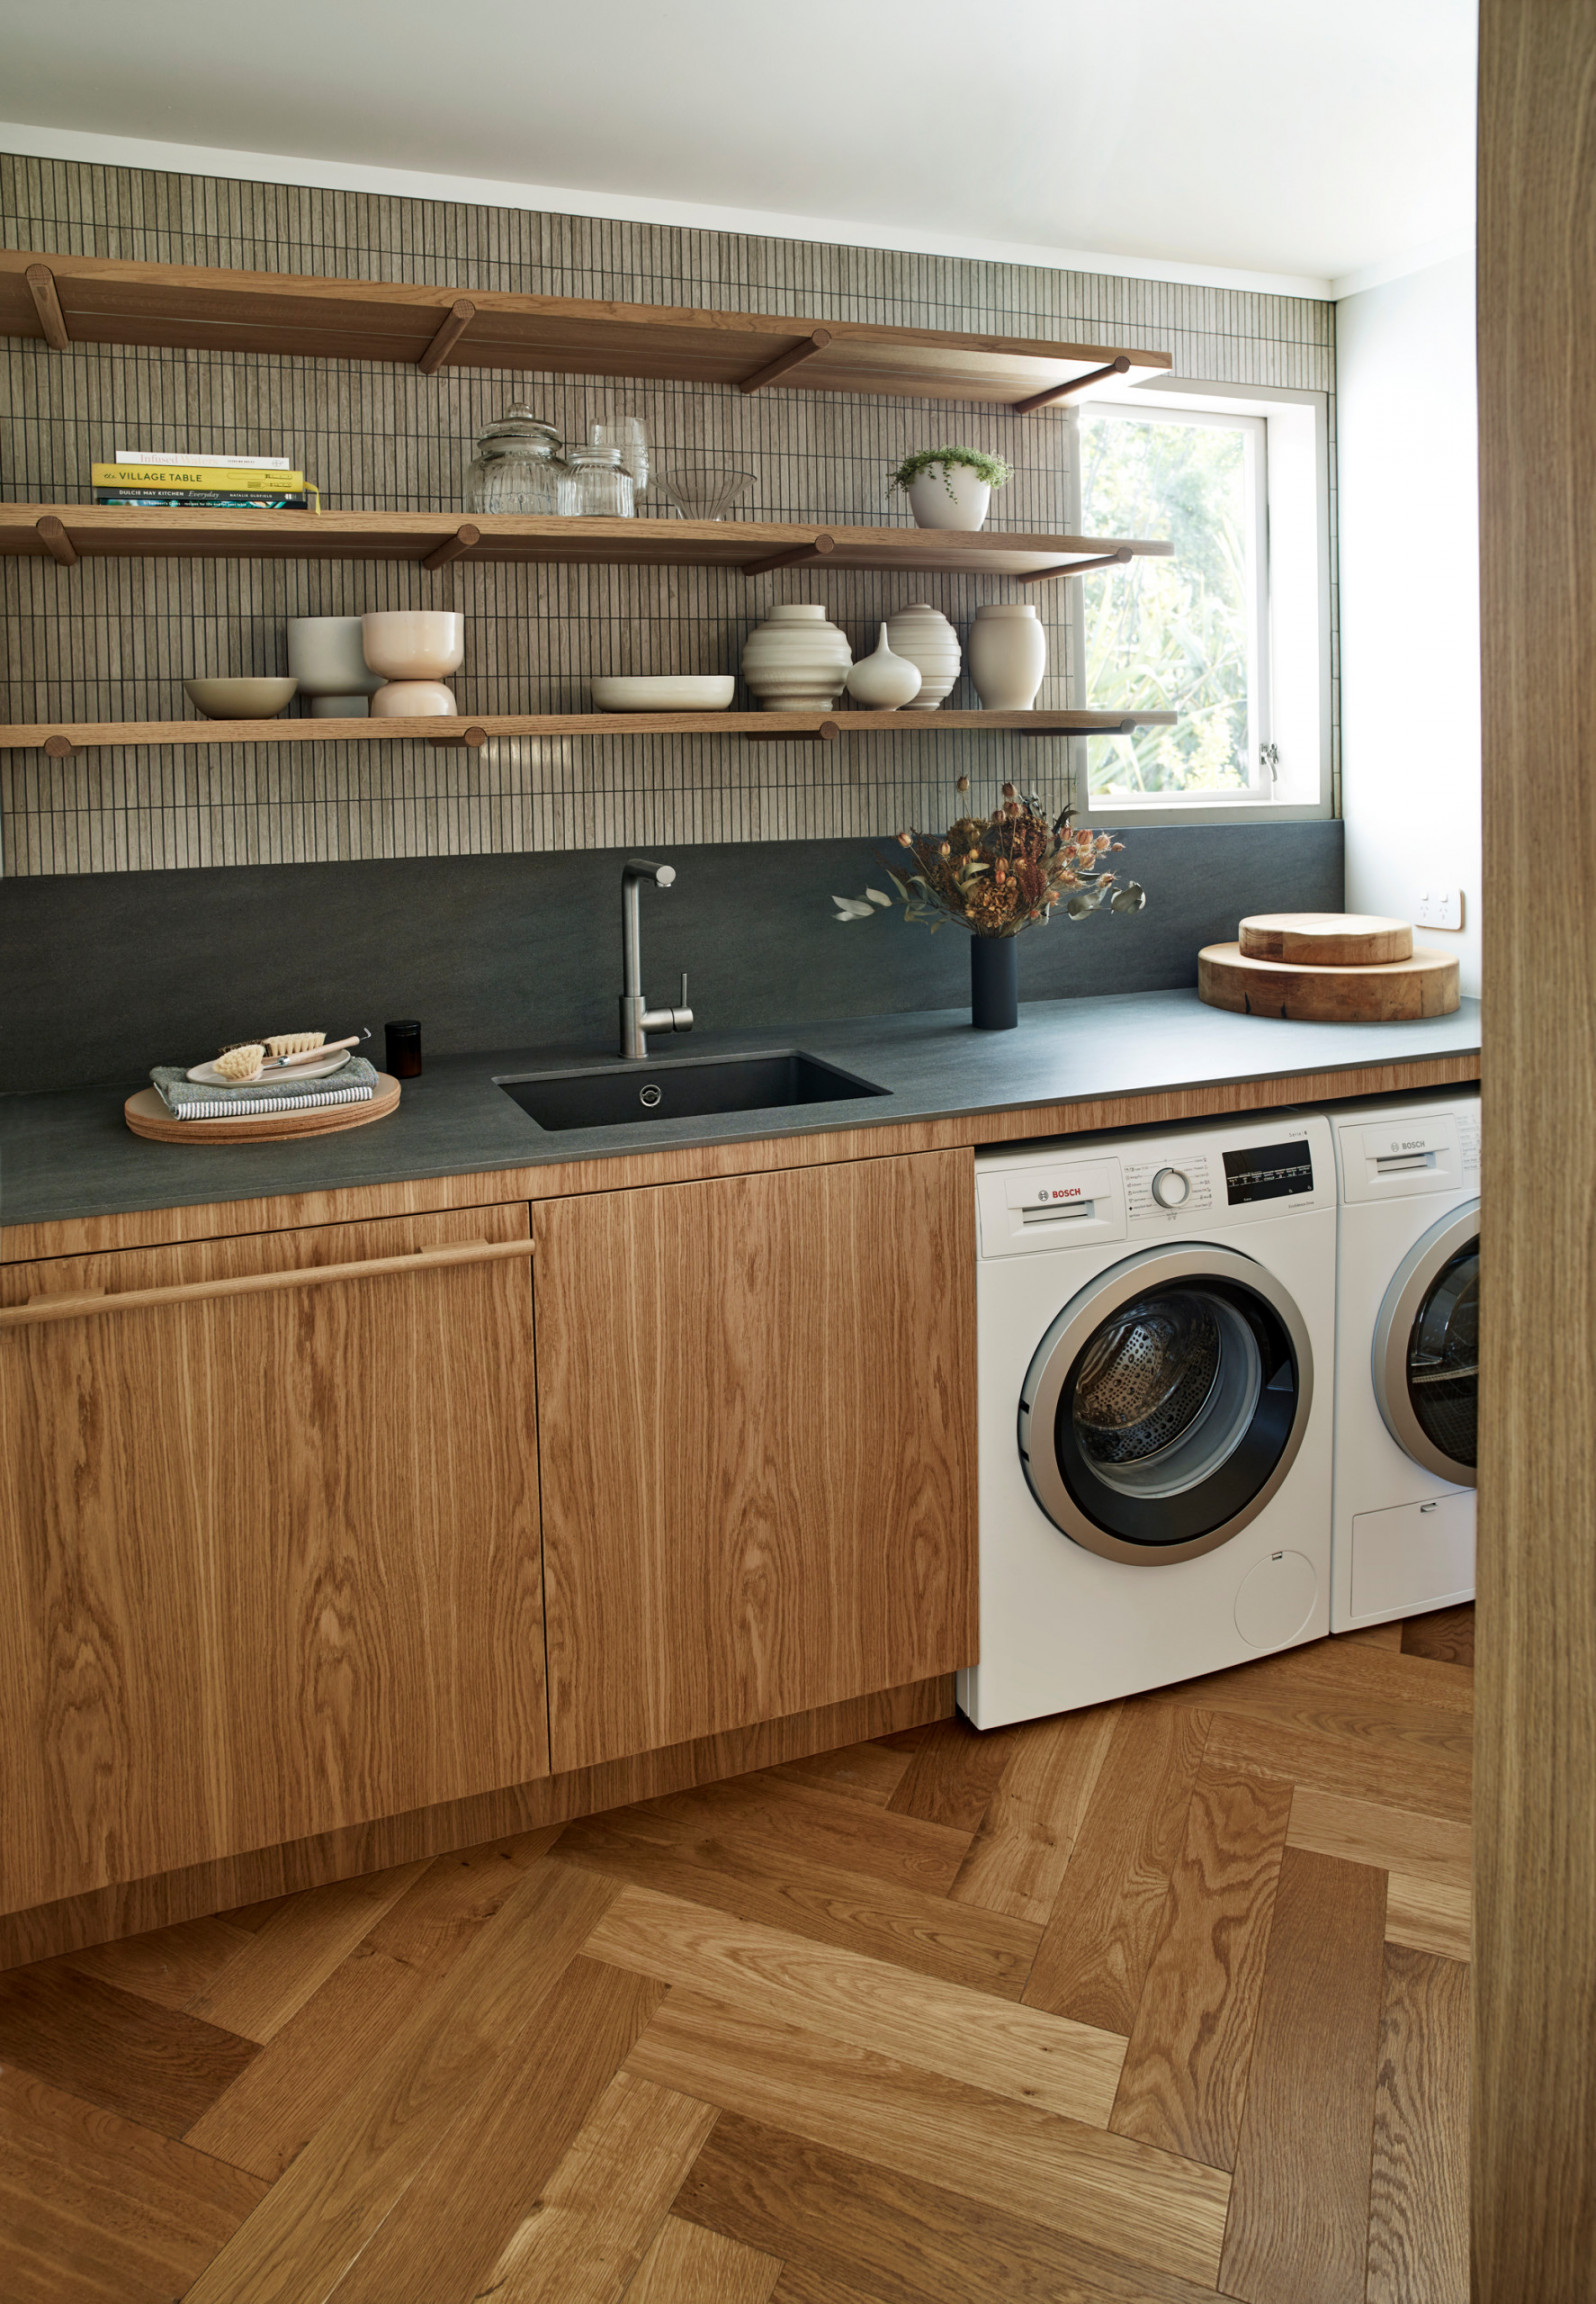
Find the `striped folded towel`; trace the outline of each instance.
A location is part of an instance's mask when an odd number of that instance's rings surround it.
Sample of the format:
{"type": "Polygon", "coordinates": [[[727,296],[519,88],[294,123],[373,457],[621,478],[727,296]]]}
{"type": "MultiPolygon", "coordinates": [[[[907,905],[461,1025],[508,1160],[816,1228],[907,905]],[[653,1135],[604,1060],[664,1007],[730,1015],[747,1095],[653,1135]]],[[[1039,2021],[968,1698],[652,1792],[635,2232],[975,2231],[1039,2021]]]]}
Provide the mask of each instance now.
{"type": "Polygon", "coordinates": [[[364,1057],[354,1056],[338,1071],[312,1083],[295,1079],[293,1072],[265,1074],[258,1080],[227,1089],[190,1082],[183,1067],[153,1066],[149,1077],[174,1117],[180,1120],[232,1118],[355,1103],[373,1100],[379,1078],[375,1067],[364,1057]]]}

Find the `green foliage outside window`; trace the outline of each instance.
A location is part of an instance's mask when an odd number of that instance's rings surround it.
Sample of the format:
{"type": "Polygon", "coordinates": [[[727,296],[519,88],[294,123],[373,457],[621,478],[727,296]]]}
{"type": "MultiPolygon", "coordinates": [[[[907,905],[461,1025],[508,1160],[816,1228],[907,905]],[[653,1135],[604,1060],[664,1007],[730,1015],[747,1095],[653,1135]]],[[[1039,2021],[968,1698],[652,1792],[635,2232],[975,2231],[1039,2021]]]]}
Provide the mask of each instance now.
{"type": "Polygon", "coordinates": [[[1169,539],[1175,550],[1171,559],[1143,559],[1081,585],[1086,701],[1090,709],[1175,710],[1182,716],[1176,727],[1139,730],[1133,736],[1095,739],[1089,749],[1093,796],[1236,790],[1249,787],[1249,590],[1245,440],[1237,429],[1122,420],[1081,411],[1083,533],[1089,535],[1169,539]]]}

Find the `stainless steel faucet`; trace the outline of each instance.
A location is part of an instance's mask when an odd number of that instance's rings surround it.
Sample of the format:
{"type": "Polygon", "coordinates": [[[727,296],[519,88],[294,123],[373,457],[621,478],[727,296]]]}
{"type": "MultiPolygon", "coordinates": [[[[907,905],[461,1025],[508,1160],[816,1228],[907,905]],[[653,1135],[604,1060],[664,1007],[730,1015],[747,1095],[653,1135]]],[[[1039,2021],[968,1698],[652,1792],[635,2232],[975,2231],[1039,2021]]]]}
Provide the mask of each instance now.
{"type": "Polygon", "coordinates": [[[648,1032],[688,1032],[693,1026],[693,1014],[687,1003],[687,975],[681,975],[681,1006],[650,1010],[643,993],[641,980],[639,884],[646,879],[664,890],[674,885],[675,867],[636,856],[628,858],[623,869],[623,990],[620,1001],[620,1054],[627,1059],[646,1059],[648,1032]]]}

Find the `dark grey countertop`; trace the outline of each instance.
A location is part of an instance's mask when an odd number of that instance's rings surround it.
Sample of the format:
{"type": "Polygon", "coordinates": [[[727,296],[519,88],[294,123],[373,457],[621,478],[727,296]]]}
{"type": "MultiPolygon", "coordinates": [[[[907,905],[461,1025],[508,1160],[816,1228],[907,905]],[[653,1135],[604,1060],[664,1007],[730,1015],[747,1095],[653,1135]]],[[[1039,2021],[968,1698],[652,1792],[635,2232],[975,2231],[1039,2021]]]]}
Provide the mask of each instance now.
{"type": "Polygon", "coordinates": [[[655,1038],[658,1058],[799,1047],[872,1081],[890,1095],[742,1114],[545,1133],[495,1083],[495,1075],[606,1062],[611,1051],[549,1046],[430,1059],[424,1077],[405,1085],[401,1108],[386,1120],[348,1132],[252,1146],[172,1145],[135,1138],[121,1118],[124,1097],[146,1082],[136,1076],[84,1088],[0,1097],[0,1224],[13,1225],[381,1183],[1038,1106],[1475,1051],[1480,1043],[1479,1003],[1466,999],[1455,1015],[1413,1024],[1305,1025],[1238,1016],[1202,1005],[1191,989],[1024,1004],[1012,1033],[972,1031],[967,1009],[915,1012],[769,1030],[655,1038]]]}

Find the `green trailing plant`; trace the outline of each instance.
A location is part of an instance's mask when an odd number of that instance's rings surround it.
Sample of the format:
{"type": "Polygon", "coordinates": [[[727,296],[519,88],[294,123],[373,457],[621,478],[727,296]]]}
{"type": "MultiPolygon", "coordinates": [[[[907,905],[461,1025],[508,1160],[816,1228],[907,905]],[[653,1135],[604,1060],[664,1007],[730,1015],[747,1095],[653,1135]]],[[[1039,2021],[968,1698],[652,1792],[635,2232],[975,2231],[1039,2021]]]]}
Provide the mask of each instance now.
{"type": "Polygon", "coordinates": [[[906,491],[920,474],[941,466],[943,487],[952,500],[954,492],[949,475],[950,467],[960,467],[972,471],[978,479],[993,489],[1001,489],[1012,479],[1014,468],[1004,459],[959,444],[916,451],[902,461],[889,480],[889,491],[906,491]]]}
{"type": "MultiPolygon", "coordinates": [[[[1071,828],[1069,807],[1050,819],[1038,795],[1019,796],[1011,783],[1002,784],[1000,804],[988,817],[963,812],[944,834],[898,833],[899,856],[879,859],[904,906],[904,919],[936,929],[951,922],[982,938],[1008,938],[1047,921],[1061,905],[1069,919],[1079,919],[1105,907],[1119,914],[1140,912],[1146,903],[1145,889],[1102,864],[1103,857],[1124,848],[1110,833],[1071,828]]],[[[833,897],[839,921],[862,920],[893,907],[893,897],[870,886],[860,898],[833,897]]],[[[969,793],[970,779],[961,775],[956,786],[960,796],[969,793]]]]}

